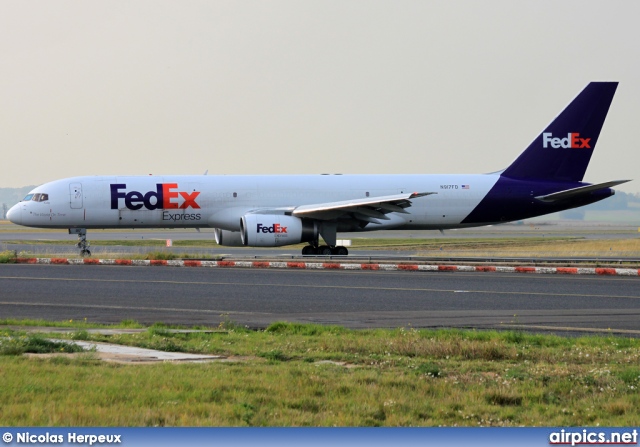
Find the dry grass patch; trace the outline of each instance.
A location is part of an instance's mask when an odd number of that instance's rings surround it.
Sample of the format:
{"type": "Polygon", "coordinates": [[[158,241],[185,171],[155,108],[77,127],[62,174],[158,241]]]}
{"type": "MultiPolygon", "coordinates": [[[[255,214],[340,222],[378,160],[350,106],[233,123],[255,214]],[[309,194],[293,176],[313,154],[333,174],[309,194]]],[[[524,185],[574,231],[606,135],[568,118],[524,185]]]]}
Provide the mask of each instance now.
{"type": "MultiPolygon", "coordinates": [[[[505,243],[499,241],[493,244],[491,240],[487,240],[481,245],[454,245],[444,244],[438,249],[438,253],[449,256],[475,256],[536,257],[607,257],[611,256],[640,257],[640,237],[633,239],[607,239],[603,240],[583,239],[575,239],[571,240],[555,238],[549,240],[531,239],[514,239],[505,243]]],[[[426,251],[419,254],[427,256],[433,255],[433,251],[426,251]]]]}

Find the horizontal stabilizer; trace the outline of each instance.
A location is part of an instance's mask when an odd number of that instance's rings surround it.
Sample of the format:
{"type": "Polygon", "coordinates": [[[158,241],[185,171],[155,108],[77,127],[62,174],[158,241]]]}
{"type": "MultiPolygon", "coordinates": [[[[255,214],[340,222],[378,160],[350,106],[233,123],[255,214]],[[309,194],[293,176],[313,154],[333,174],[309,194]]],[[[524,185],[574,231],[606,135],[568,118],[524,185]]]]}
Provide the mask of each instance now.
{"type": "Polygon", "coordinates": [[[615,181],[612,181],[575,188],[557,192],[542,196],[537,196],[535,198],[544,202],[553,202],[567,199],[599,190],[612,187],[631,181],[632,180],[619,180],[615,181]]]}

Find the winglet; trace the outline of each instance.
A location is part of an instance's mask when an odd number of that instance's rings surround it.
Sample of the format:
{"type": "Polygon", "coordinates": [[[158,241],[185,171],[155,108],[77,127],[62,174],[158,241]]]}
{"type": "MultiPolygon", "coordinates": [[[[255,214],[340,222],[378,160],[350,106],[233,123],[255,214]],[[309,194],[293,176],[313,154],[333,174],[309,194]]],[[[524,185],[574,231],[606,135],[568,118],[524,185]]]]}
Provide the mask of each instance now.
{"type": "Polygon", "coordinates": [[[423,192],[419,193],[417,192],[413,192],[409,197],[409,199],[412,199],[421,197],[434,194],[437,194],[437,192],[423,192]]]}

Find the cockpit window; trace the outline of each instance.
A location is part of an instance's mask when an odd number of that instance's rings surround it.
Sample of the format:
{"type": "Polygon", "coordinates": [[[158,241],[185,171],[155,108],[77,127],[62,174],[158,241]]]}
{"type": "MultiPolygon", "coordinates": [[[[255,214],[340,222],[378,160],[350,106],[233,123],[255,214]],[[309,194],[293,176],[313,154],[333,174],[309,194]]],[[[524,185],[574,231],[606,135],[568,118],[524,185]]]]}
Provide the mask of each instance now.
{"type": "Polygon", "coordinates": [[[28,194],[23,200],[23,201],[27,201],[44,202],[49,200],[48,194],[42,193],[37,193],[35,194],[28,194]]]}

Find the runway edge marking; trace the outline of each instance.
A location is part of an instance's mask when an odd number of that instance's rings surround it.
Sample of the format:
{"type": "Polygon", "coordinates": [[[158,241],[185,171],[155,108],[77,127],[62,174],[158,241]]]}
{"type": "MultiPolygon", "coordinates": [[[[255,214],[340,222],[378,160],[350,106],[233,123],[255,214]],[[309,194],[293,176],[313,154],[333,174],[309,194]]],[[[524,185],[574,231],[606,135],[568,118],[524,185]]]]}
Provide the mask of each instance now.
{"type": "Polygon", "coordinates": [[[105,265],[138,266],[187,267],[219,267],[287,269],[368,270],[397,271],[483,272],[549,274],[578,275],[635,276],[640,276],[640,269],[618,268],[547,267],[515,266],[472,266],[405,264],[393,264],[322,262],[282,262],[260,261],[249,262],[245,261],[211,261],[189,260],[150,260],[67,258],[17,258],[15,262],[19,264],[62,265],[105,265]]]}

